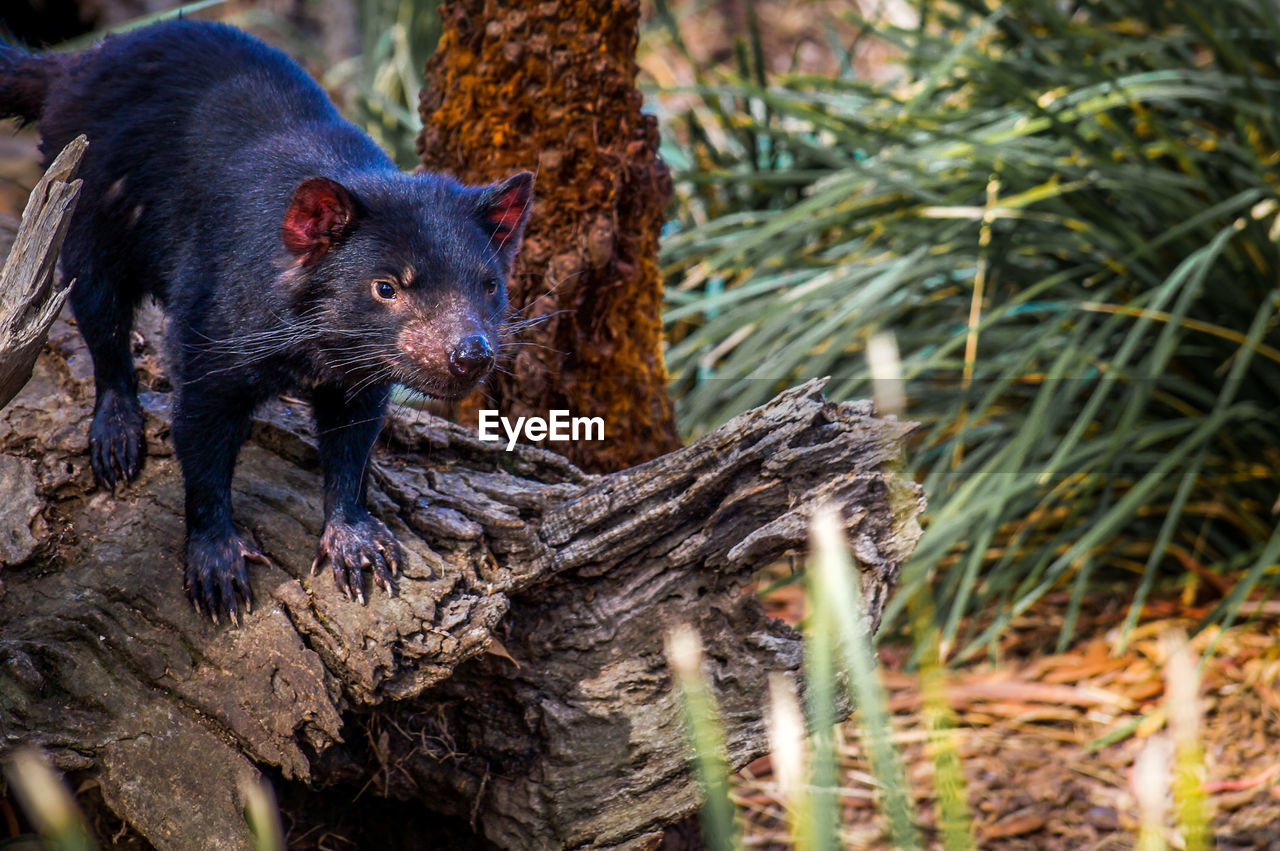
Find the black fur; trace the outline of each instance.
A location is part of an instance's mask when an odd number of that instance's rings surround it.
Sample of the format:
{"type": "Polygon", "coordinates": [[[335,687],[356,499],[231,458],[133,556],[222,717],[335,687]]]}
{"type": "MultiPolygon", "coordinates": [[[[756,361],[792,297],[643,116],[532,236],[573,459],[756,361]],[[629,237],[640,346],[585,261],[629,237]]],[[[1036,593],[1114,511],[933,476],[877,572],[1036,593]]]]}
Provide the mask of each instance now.
{"type": "Polygon", "coordinates": [[[64,72],[62,56],[35,57],[18,47],[0,43],[0,109],[8,116],[18,118],[21,126],[38,120],[49,89],[50,81],[64,72]]]}
{"type": "Polygon", "coordinates": [[[323,91],[288,57],[238,30],[220,24],[178,21],[149,26],[72,57],[35,57],[0,47],[0,114],[38,121],[46,162],[77,134],[86,133],[90,144],[79,174],[85,185],[62,252],[63,269],[76,280],[70,300],[93,357],[97,397],[90,435],[92,468],[105,488],[137,477],[144,454],[142,417],[128,341],[134,309],[146,294],[164,303],[169,317],[168,344],[175,398],[172,434],[186,484],[187,588],[198,608],[238,618],[238,598],[250,599],[245,560],[263,556],[231,526],[230,481],[255,406],[282,390],[311,393],[325,478],[326,526],[317,560],[329,557],[339,586],[363,597],[363,566],[388,588],[399,557],[394,537],[365,507],[365,471],[393,381],[446,398],[468,392],[489,370],[505,305],[504,287],[529,207],[532,176],[524,172],[495,187],[467,187],[439,175],[404,175],[365,134],[340,117],[323,91]]]}

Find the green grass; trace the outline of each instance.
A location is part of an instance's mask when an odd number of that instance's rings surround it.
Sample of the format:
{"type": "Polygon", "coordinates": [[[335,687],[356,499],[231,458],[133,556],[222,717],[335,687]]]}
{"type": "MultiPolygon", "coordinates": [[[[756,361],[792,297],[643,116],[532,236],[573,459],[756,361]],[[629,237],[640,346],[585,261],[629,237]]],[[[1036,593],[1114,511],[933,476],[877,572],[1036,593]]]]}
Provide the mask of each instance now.
{"type": "MultiPolygon", "coordinates": [[[[932,764],[932,778],[914,770],[910,781],[894,733],[886,690],[877,669],[875,649],[853,562],[835,511],[820,510],[811,523],[812,551],[806,575],[804,632],[806,644],[803,711],[794,685],[780,673],[771,678],[768,717],[772,783],[765,785],[787,816],[786,846],[802,851],[829,851],[852,846],[844,827],[839,793],[851,779],[841,773],[836,733],[843,704],[855,707],[846,729],[853,733],[874,777],[881,838],[874,846],[904,851],[937,845],[949,851],[969,851],[979,847],[945,685],[947,673],[935,651],[925,653],[919,670],[923,725],[928,731],[925,751],[932,764]],[[922,819],[914,802],[931,798],[936,811],[932,819],[922,819]]],[[[1136,792],[1138,824],[1111,837],[1120,843],[1129,832],[1136,848],[1165,849],[1172,834],[1188,849],[1208,849],[1213,841],[1208,800],[1198,657],[1185,635],[1171,631],[1160,638],[1165,690],[1162,708],[1167,720],[1162,730],[1147,735],[1128,786],[1136,792]]],[[[703,672],[699,637],[690,626],[675,629],[667,640],[667,657],[684,702],[691,764],[702,795],[702,825],[707,847],[725,851],[750,847],[753,832],[732,799],[733,782],[725,757],[725,734],[717,712],[714,688],[703,672]]],[[[922,647],[937,648],[939,628],[926,611],[915,612],[916,639],[922,647]]]]}
{"type": "MultiPolygon", "coordinates": [[[[899,753],[892,742],[886,691],[877,674],[870,627],[852,561],[834,510],[824,508],[812,522],[813,556],[806,580],[804,707],[801,711],[794,686],[779,674],[771,681],[770,742],[780,801],[787,813],[793,847],[801,851],[834,851],[845,846],[841,836],[840,777],[836,729],[842,718],[841,705],[856,705],[859,737],[880,787],[879,804],[893,848],[903,851],[923,848],[911,794],[899,753]]],[[[702,795],[702,824],[707,847],[725,851],[742,848],[742,820],[730,798],[731,781],[724,757],[724,734],[715,706],[715,696],[701,669],[700,639],[690,626],[675,629],[667,640],[667,656],[683,698],[693,767],[702,795]]],[[[971,833],[966,813],[958,830],[967,836],[971,833]]],[[[954,776],[947,766],[938,765],[940,779],[954,776]]]]}
{"type": "Polygon", "coordinates": [[[940,653],[958,659],[993,645],[1006,625],[1052,589],[1068,590],[1076,601],[1058,642],[1067,645],[1084,590],[1106,582],[1128,598],[1131,628],[1157,582],[1185,583],[1212,602],[1214,573],[1237,584],[1213,617],[1220,621],[1259,584],[1275,584],[1272,507],[1280,490],[1280,457],[1274,436],[1280,387],[1280,352],[1275,343],[1280,84],[1273,54],[1280,27],[1274,7],[1258,0],[1214,4],[1078,3],[1069,18],[1053,0],[1011,2],[920,3],[920,27],[876,30],[904,51],[900,77],[889,84],[795,74],[768,77],[753,50],[742,50],[737,68],[701,69],[693,107],[666,117],[665,156],[680,168],[677,225],[664,241],[670,369],[683,431],[694,436],[809,376],[830,375],[833,399],[870,395],[865,346],[873,334],[892,331],[902,353],[908,417],[924,424],[909,457],[930,498],[926,533],[887,612],[888,623],[903,630],[912,602],[926,595],[941,627],[940,653]]]}

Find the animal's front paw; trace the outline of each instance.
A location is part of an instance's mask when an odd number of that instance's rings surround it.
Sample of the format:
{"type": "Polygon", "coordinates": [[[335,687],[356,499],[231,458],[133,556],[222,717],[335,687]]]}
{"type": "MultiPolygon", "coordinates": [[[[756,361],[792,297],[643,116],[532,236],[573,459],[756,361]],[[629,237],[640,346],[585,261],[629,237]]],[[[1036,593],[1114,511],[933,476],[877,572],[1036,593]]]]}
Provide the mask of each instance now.
{"type": "Polygon", "coordinates": [[[264,563],[270,562],[255,546],[232,529],[211,533],[193,533],[188,536],[185,564],[186,590],[197,610],[211,617],[217,624],[220,613],[225,613],[230,620],[239,625],[240,620],[238,599],[243,601],[246,612],[251,610],[252,598],[246,560],[264,563]]]}
{"type": "Polygon", "coordinates": [[[375,580],[383,586],[389,595],[395,595],[390,579],[399,569],[401,557],[400,548],[393,534],[381,521],[367,513],[353,520],[331,517],[326,524],[312,568],[313,574],[325,558],[329,559],[337,588],[349,597],[355,596],[363,604],[365,600],[363,589],[363,568],[372,568],[375,580]]]}
{"type": "Polygon", "coordinates": [[[136,398],[116,391],[104,391],[98,400],[89,434],[91,464],[99,486],[110,490],[137,477],[145,455],[144,420],[141,408],[136,398]]]}

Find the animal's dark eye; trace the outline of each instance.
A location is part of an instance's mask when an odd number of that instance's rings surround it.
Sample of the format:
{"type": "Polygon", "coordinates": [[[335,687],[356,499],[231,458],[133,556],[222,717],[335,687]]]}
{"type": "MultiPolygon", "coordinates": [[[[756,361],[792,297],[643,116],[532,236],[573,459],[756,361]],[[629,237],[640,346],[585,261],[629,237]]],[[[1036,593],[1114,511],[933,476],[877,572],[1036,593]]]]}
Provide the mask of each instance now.
{"type": "Polygon", "coordinates": [[[384,280],[378,280],[373,283],[372,290],[375,297],[381,300],[391,302],[397,297],[397,291],[395,285],[388,281],[384,280]]]}
{"type": "Polygon", "coordinates": [[[492,295],[498,291],[500,284],[499,280],[496,278],[488,278],[484,285],[486,293],[492,295]]]}

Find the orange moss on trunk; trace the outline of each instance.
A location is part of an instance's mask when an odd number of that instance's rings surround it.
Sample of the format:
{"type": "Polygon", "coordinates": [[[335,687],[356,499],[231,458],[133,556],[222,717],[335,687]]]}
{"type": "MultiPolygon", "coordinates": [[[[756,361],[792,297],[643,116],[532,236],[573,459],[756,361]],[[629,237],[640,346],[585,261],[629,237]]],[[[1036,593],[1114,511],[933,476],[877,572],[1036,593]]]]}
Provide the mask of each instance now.
{"type": "Polygon", "coordinates": [[[497,407],[506,416],[546,416],[551,409],[566,409],[574,416],[604,417],[607,438],[602,442],[552,445],[587,470],[610,471],[645,461],[679,446],[661,350],[662,288],[657,266],[658,239],[671,189],[670,174],[657,156],[657,120],[641,113],[642,97],[635,88],[638,0],[451,0],[441,5],[445,32],[428,66],[419,108],[425,125],[418,146],[427,169],[449,172],[467,181],[492,181],[524,168],[537,172],[535,203],[509,297],[523,318],[550,316],[545,323],[524,333],[514,355],[488,383],[484,398],[472,397],[455,414],[469,420],[479,407],[497,407]]]}

